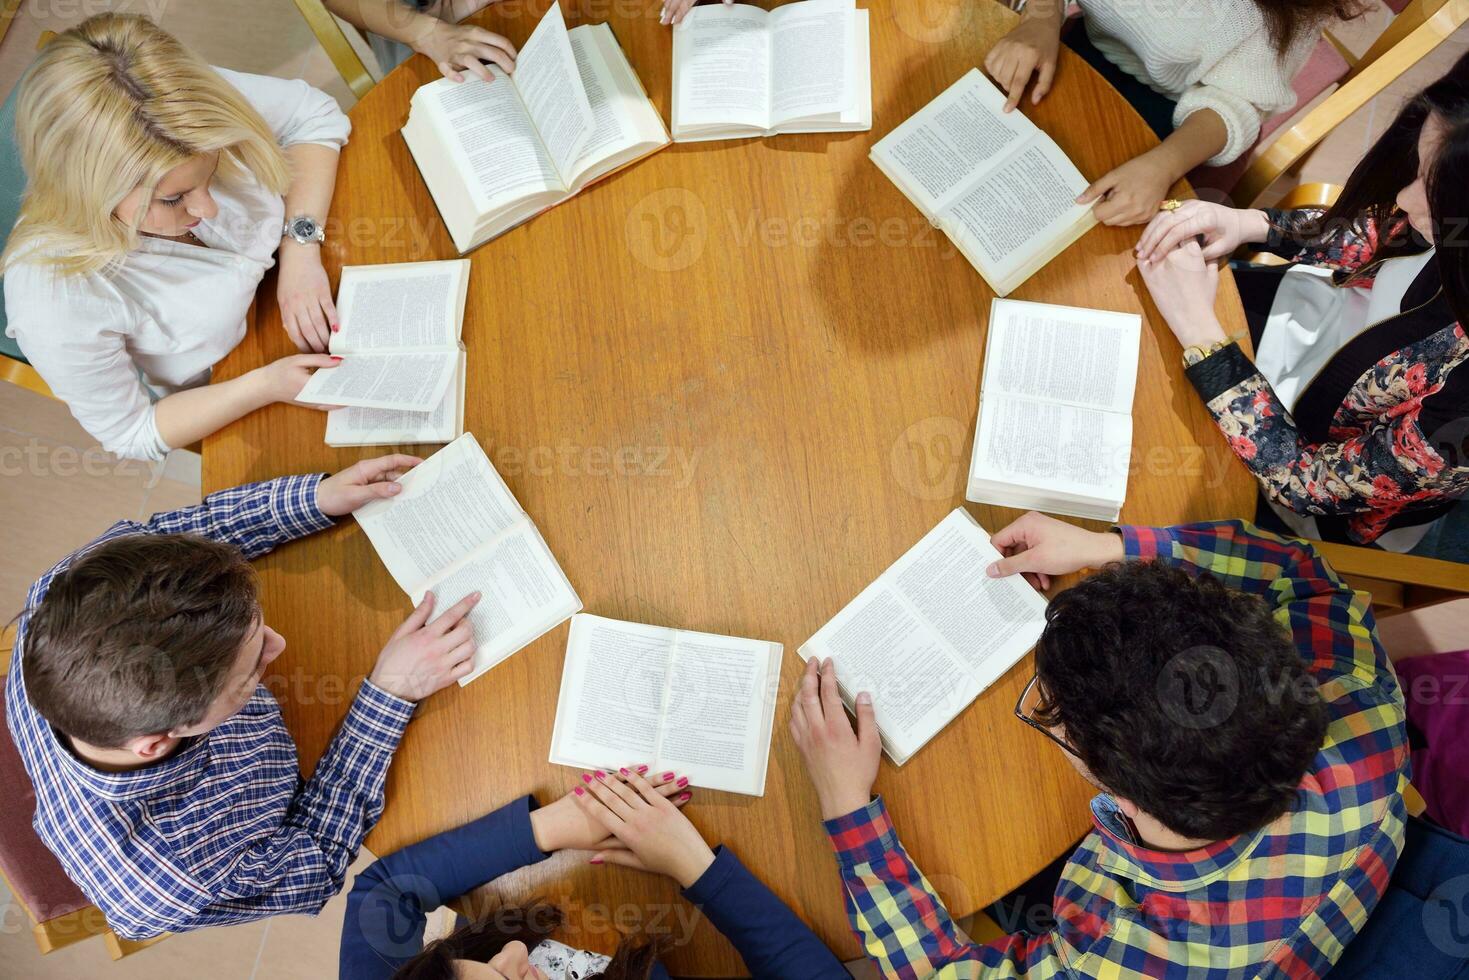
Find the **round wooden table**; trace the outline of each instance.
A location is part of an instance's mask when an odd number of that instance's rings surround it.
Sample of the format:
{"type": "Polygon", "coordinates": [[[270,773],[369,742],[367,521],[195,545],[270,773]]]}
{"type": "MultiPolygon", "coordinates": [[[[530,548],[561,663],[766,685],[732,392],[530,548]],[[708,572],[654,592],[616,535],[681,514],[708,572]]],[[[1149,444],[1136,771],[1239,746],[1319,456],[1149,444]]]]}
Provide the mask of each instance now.
{"type": "MultiPolygon", "coordinates": [[[[977,273],[867,159],[868,147],[976,64],[1016,17],[990,0],[869,0],[875,125],[870,132],[672,146],[476,251],[463,335],[470,356],[465,420],[543,534],[591,613],[637,621],[782,642],[787,648],[764,798],[700,792],[687,812],[708,839],[729,845],[845,959],[858,956],[813,794],[785,726],[801,664],[794,649],[963,498],[991,294],[977,273]]],[[[1027,658],[899,771],[885,759],[878,780],[908,849],[956,915],[967,914],[1024,881],[1087,830],[1091,791],[1049,743],[1011,716],[1030,671],[1027,658]]],[[[467,821],[530,791],[544,802],[569,789],[576,774],[547,762],[566,637],[564,625],[476,681],[427,700],[405,737],[388,781],[386,812],[367,843],[381,854],[467,821]]],[[[1097,228],[1023,286],[1016,297],[1145,314],[1135,413],[1135,463],[1123,519],[1135,523],[1171,523],[1250,514],[1254,490],[1181,373],[1179,347],[1149,301],[1130,256],[1139,231],[1097,228]]],[[[270,679],[309,772],[388,635],[411,608],[351,520],[258,562],[266,619],[290,641],[270,679]]],[[[340,265],[452,258],[456,254],[399,133],[413,89],[437,76],[425,59],[415,58],[370,92],[352,112],[324,257],[334,279],[340,265]]],[[[622,928],[669,932],[677,943],[666,962],[679,975],[742,975],[735,951],[665,880],[560,854],[495,886],[508,901],[539,893],[570,912],[567,942],[607,951],[622,928]]],[[[287,473],[334,470],[386,450],[326,448],[322,414],[275,405],[205,441],[203,479],[208,490],[287,473]]],[[[1053,93],[1028,113],[1092,179],[1155,143],[1153,135],[1108,85],[1065,49],[1053,93]]],[[[671,40],[654,0],[584,0],[563,5],[570,24],[607,20],[666,121],[669,109],[671,40]]],[[[258,299],[258,325],[219,370],[225,378],[290,352],[268,280],[258,299]]],[[[523,43],[547,0],[508,0],[484,11],[481,23],[523,43]]],[[[1244,330],[1238,295],[1226,274],[1218,306],[1226,329],[1244,330]]],[[[983,525],[995,531],[1017,514],[971,505],[983,525]]]]}

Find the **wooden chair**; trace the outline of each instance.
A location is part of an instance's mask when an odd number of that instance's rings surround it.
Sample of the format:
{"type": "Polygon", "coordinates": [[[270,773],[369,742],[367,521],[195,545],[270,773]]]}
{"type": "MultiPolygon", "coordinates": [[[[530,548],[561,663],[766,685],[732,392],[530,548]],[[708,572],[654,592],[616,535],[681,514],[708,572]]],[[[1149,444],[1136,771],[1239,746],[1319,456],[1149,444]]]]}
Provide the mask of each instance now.
{"type": "Polygon", "coordinates": [[[1237,206],[1250,207],[1270,186],[1341,122],[1363,106],[1445,40],[1469,20],[1469,0],[1413,0],[1384,35],[1355,66],[1344,83],[1282,135],[1276,138],[1249,166],[1236,184],[1233,196],[1237,206]],[[1395,26],[1402,18],[1407,18],[1400,29],[1395,26]]]}
{"type": "Polygon", "coordinates": [[[1331,543],[1313,542],[1318,550],[1338,573],[1355,588],[1371,593],[1374,606],[1385,611],[1397,611],[1458,595],[1469,595],[1469,565],[1436,559],[1388,552],[1377,549],[1331,543]]]}
{"type": "Polygon", "coordinates": [[[357,98],[363,97],[374,85],[375,81],[349,40],[341,25],[319,0],[295,0],[296,6],[341,76],[357,98]]]}
{"type": "MultiPolygon", "coordinates": [[[[102,936],[113,961],[166,938],[137,941],[123,939],[111,931],[101,910],[87,900],[32,829],[31,821],[35,806],[34,793],[14,743],[6,732],[0,734],[0,789],[6,802],[0,809],[0,877],[31,920],[34,941],[42,955],[96,935],[102,936]]],[[[0,629],[0,719],[5,715],[3,692],[17,629],[12,625],[0,629]]]]}

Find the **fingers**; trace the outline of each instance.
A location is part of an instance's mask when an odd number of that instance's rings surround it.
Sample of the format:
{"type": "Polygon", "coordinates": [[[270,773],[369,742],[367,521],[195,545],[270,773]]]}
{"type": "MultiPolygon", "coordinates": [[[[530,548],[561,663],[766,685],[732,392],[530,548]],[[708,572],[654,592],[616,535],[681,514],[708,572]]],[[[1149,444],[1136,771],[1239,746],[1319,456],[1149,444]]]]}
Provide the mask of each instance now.
{"type": "Polygon", "coordinates": [[[588,863],[596,865],[617,865],[643,871],[650,870],[633,851],[624,849],[601,850],[592,856],[588,863]]]}
{"type": "Polygon", "coordinates": [[[380,457],[359,461],[356,465],[358,469],[358,475],[363,483],[373,483],[383,480],[396,480],[406,471],[422,463],[421,458],[405,454],[390,454],[380,457]]]}
{"type": "Polygon", "coordinates": [[[679,24],[693,5],[693,0],[666,0],[661,10],[659,22],[663,25],[679,24]]]}
{"type": "Polygon", "coordinates": [[[821,666],[819,671],[820,679],[819,683],[821,704],[825,720],[830,722],[838,718],[844,718],[844,712],[839,692],[835,666],[831,658],[827,658],[821,666]]]}
{"type": "Polygon", "coordinates": [[[623,768],[620,772],[627,784],[641,796],[648,804],[656,806],[666,802],[668,797],[672,796],[689,784],[686,778],[666,781],[657,787],[645,777],[649,766],[641,765],[631,768],[623,768]]]}
{"type": "Polygon", "coordinates": [[[609,784],[605,771],[598,770],[591,774],[583,773],[582,777],[586,791],[592,794],[600,803],[623,821],[630,819],[634,811],[629,802],[613,791],[609,784]]]}
{"type": "MultiPolygon", "coordinates": [[[[482,596],[481,592],[476,591],[465,596],[442,614],[433,620],[431,628],[442,635],[447,635],[461,623],[482,596]]],[[[468,629],[467,620],[463,625],[468,629]]]]}
{"type": "Polygon", "coordinates": [[[855,700],[856,728],[859,743],[866,748],[870,748],[874,742],[880,744],[880,737],[875,717],[875,711],[870,693],[864,691],[859,693],[855,700]]]}
{"type": "Polygon", "coordinates": [[[464,77],[461,72],[448,61],[437,62],[437,66],[444,77],[454,82],[459,83],[464,82],[464,77]]]}
{"type": "Polygon", "coordinates": [[[798,687],[796,699],[805,715],[808,726],[815,726],[821,722],[823,715],[820,702],[819,683],[820,660],[813,657],[807,660],[804,673],[798,687]]]}
{"type": "Polygon", "coordinates": [[[301,331],[314,351],[325,351],[329,345],[330,331],[318,297],[312,297],[305,302],[303,312],[298,315],[298,322],[301,326],[301,331]]]}
{"type": "Polygon", "coordinates": [[[334,333],[340,330],[339,316],[332,299],[329,293],[324,293],[320,299],[322,311],[325,314],[330,332],[334,333]]]}
{"type": "Polygon", "coordinates": [[[298,350],[304,353],[310,352],[311,348],[303,337],[297,324],[294,312],[283,308],[281,312],[282,324],[289,337],[298,350]]]}
{"type": "Polygon", "coordinates": [[[1046,521],[1045,517],[1037,512],[1031,510],[991,536],[991,545],[1004,554],[1008,549],[1028,547],[1034,542],[1035,532],[1038,526],[1046,521]]]}
{"type": "Polygon", "coordinates": [[[392,635],[391,639],[398,639],[423,627],[432,611],[436,600],[433,592],[427,592],[414,610],[396,630],[392,635]]]}
{"type": "Polygon", "coordinates": [[[1115,188],[1116,184],[1115,172],[1105,175],[1087,187],[1075,201],[1079,204],[1087,204],[1103,198],[1115,188]]]}
{"type": "Polygon", "coordinates": [[[1032,95],[1032,104],[1037,104],[1050,92],[1056,72],[1057,62],[1055,58],[1045,59],[1040,63],[1038,77],[1032,95]]]}
{"type": "Polygon", "coordinates": [[[987,570],[987,575],[992,578],[1003,578],[1019,573],[1039,573],[1040,569],[1035,565],[1040,557],[1036,548],[1029,548],[1010,556],[1001,558],[990,565],[987,570]]]}
{"type": "Polygon", "coordinates": [[[615,836],[624,826],[624,820],[595,795],[591,786],[591,779],[587,774],[583,774],[583,781],[587,784],[574,787],[573,797],[578,807],[584,815],[593,820],[610,834],[615,836]]]}
{"type": "Polygon", "coordinates": [[[626,804],[633,811],[650,806],[649,801],[645,800],[626,780],[627,769],[623,768],[617,774],[597,772],[597,777],[605,786],[626,804]]]}
{"type": "Polygon", "coordinates": [[[341,357],[323,353],[309,353],[290,356],[293,367],[318,369],[335,367],[342,361],[341,357]]]}
{"type": "Polygon", "coordinates": [[[1007,98],[1003,111],[1007,113],[1012,112],[1019,104],[1023,96],[1024,90],[1035,68],[1036,58],[1032,52],[1027,52],[1017,57],[1011,70],[1010,77],[1007,87],[1007,98]]]}

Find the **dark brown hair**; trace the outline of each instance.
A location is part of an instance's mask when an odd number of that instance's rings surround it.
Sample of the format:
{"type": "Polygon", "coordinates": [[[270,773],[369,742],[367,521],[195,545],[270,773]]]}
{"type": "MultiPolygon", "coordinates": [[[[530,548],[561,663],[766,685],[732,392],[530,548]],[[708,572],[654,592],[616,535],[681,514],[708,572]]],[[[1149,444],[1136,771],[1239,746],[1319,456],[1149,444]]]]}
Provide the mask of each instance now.
{"type": "Polygon", "coordinates": [[[1361,0],[1254,0],[1264,19],[1269,37],[1277,52],[1283,55],[1303,30],[1316,27],[1329,19],[1351,20],[1363,14],[1367,8],[1361,0]]]}
{"type": "MultiPolygon", "coordinates": [[[[391,980],[456,980],[455,961],[488,962],[508,944],[519,941],[532,950],[543,940],[549,938],[563,923],[564,915],[560,908],[543,901],[536,901],[525,907],[502,907],[475,921],[462,926],[449,935],[426,946],[423,951],[401,966],[391,980]]],[[[647,980],[665,945],[662,939],[638,936],[623,938],[606,970],[596,976],[604,980],[647,980]]]]}
{"type": "Polygon", "coordinates": [[[22,662],[24,682],[30,701],[49,723],[65,734],[100,747],[122,747],[130,737],[166,732],[201,720],[220,693],[242,645],[258,623],[259,612],[254,571],[238,548],[193,534],[140,535],[113,538],[77,559],[54,578],[26,624],[22,662]]]}

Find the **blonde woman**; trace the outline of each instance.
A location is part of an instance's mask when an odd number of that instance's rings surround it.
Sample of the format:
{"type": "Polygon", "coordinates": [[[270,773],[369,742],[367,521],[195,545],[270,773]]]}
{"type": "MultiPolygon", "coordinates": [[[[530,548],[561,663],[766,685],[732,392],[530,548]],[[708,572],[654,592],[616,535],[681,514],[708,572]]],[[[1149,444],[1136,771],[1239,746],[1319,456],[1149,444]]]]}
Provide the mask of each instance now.
{"type": "Polygon", "coordinates": [[[337,320],[320,254],[340,149],[351,125],[330,97],[306,84],[212,68],[144,17],[103,14],[55,37],[21,81],[15,134],[27,181],[19,216],[3,255],[7,332],[83,427],[108,450],[124,457],[158,459],[267,404],[294,400],[312,371],[335,363],[324,352],[337,320]],[[304,355],[287,357],[226,382],[209,384],[211,368],[244,338],[246,314],[264,274],[278,260],[278,299],[287,333],[304,355]]]}

